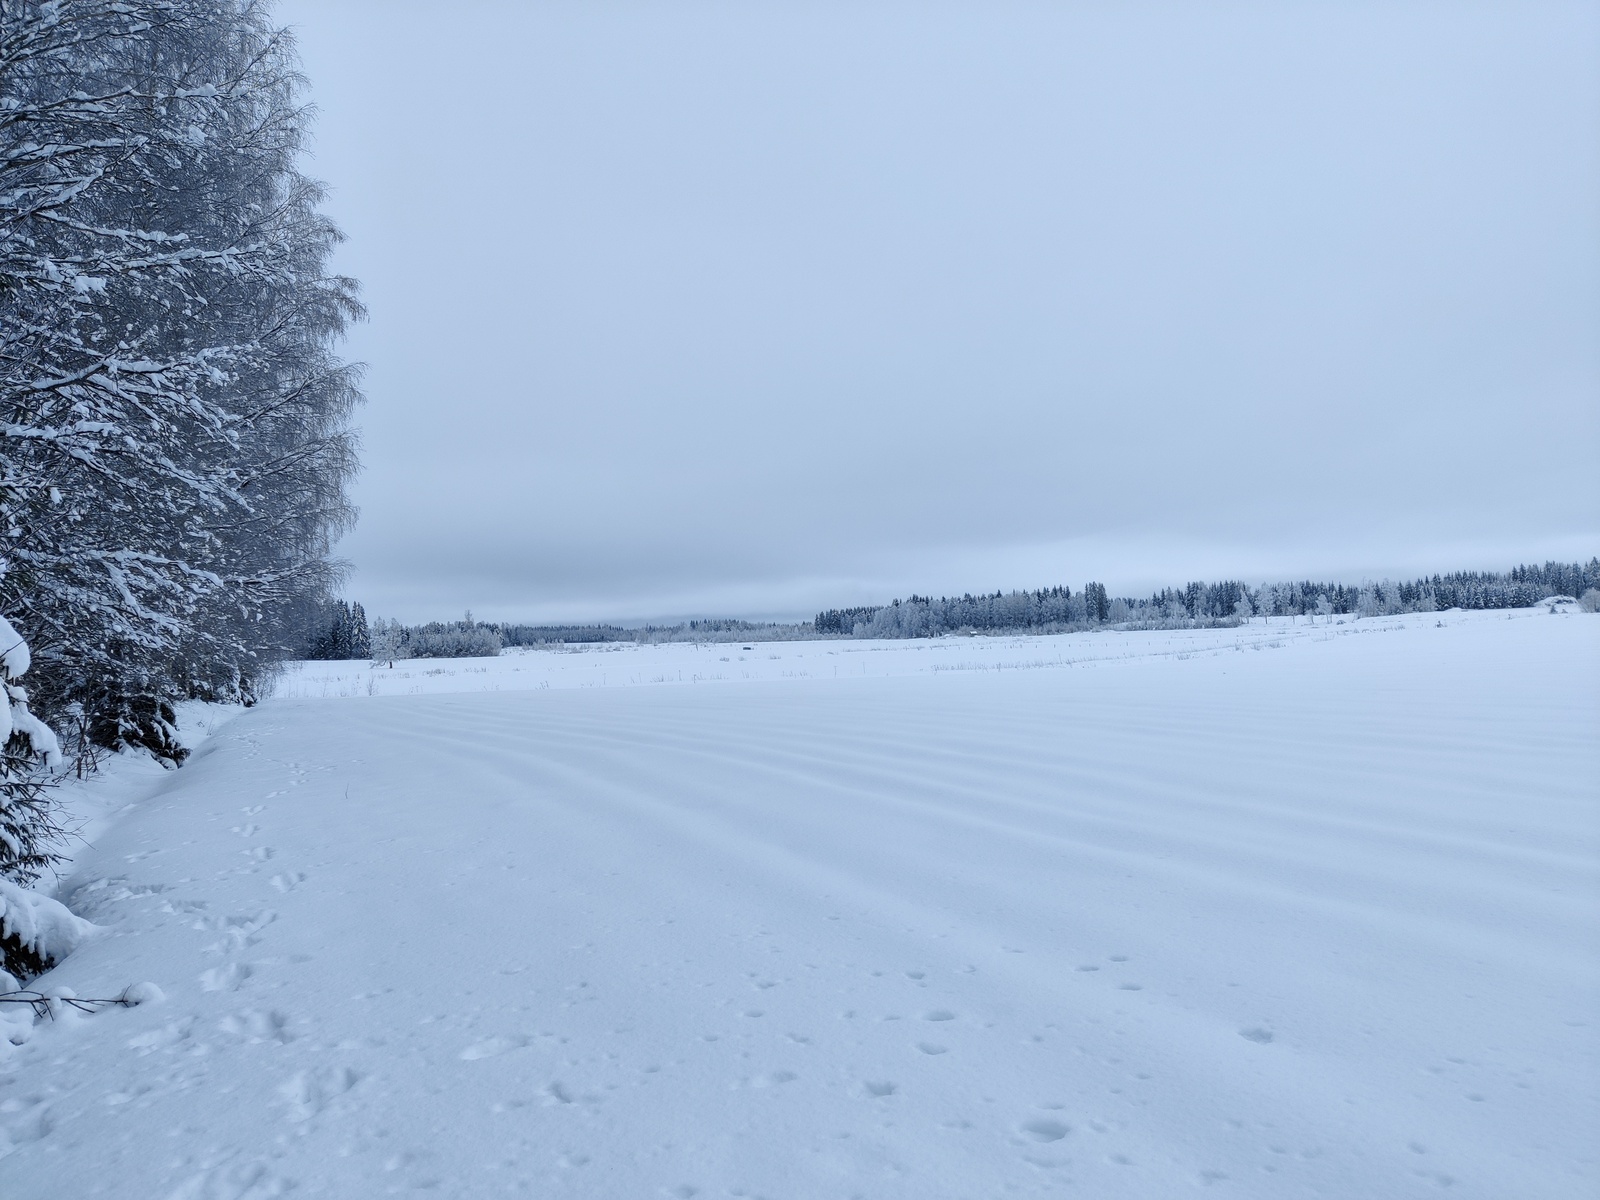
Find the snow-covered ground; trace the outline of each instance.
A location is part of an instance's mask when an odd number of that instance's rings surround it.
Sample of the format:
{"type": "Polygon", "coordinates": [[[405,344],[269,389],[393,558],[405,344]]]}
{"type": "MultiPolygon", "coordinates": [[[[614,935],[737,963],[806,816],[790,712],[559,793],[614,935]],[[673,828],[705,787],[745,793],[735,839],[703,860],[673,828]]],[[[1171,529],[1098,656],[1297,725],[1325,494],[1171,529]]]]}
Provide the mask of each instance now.
{"type": "Polygon", "coordinates": [[[98,997],[149,979],[165,1000],[42,1025],[0,1063],[0,1196],[234,1200],[281,1195],[816,1197],[1179,1196],[1575,1198],[1600,1191],[1595,1130],[1600,1127],[1600,617],[1534,611],[1176,633],[532,651],[486,661],[301,665],[271,700],[218,727],[181,772],[113,770],[101,818],[61,895],[105,929],[42,982],[98,997]]]}

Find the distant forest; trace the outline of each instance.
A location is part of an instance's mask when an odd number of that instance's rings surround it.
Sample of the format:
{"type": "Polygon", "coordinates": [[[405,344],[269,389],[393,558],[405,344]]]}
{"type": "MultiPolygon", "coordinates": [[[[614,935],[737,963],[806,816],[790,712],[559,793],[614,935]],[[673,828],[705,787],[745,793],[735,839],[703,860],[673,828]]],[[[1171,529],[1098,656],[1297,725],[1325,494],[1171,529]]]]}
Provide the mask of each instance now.
{"type": "Polygon", "coordinates": [[[463,620],[408,626],[392,620],[367,621],[360,606],[338,601],[327,604],[305,635],[307,658],[369,657],[376,659],[493,656],[506,647],[597,643],[750,642],[832,638],[913,638],[952,634],[1054,633],[1096,629],[1190,628],[1238,625],[1256,617],[1365,617],[1456,609],[1524,608],[1554,596],[1581,598],[1586,609],[1600,609],[1600,557],[1587,562],[1519,566],[1506,573],[1460,572],[1411,580],[1360,583],[1293,581],[1249,586],[1237,580],[1194,582],[1141,597],[1111,596],[1103,585],[1092,581],[1076,592],[1067,587],[952,597],[911,596],[883,605],[828,609],[805,623],[763,623],[721,618],[633,628],[614,625],[538,625],[477,622],[469,612],[463,620]]]}
{"type": "Polygon", "coordinates": [[[920,637],[952,632],[1065,631],[1097,626],[1184,627],[1238,623],[1256,616],[1373,616],[1452,609],[1494,609],[1527,607],[1553,595],[1583,596],[1592,590],[1600,598],[1600,558],[1586,564],[1546,562],[1543,566],[1519,566],[1506,573],[1460,572],[1398,583],[1387,580],[1356,585],[1336,582],[1293,581],[1250,587],[1239,581],[1191,582],[1181,588],[1165,588],[1147,597],[1109,597],[1103,585],[1091,582],[1075,595],[1065,586],[1035,591],[934,598],[914,595],[878,608],[833,609],[818,613],[811,625],[818,634],[872,638],[920,637]]]}

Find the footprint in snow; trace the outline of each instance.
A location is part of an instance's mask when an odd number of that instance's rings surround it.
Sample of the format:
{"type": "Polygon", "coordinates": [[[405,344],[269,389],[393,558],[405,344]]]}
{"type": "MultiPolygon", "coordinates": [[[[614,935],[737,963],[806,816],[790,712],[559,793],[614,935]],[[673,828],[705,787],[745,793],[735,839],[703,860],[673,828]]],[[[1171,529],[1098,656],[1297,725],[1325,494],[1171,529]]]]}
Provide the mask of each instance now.
{"type": "Polygon", "coordinates": [[[750,1078],[744,1081],[745,1086],[756,1089],[763,1089],[778,1086],[794,1081],[799,1078],[796,1073],[788,1071],[776,1071],[770,1073],[750,1078]]]}
{"type": "Polygon", "coordinates": [[[897,1093],[898,1089],[897,1085],[888,1081],[863,1081],[863,1089],[866,1095],[871,1098],[887,1098],[897,1093]]]}
{"type": "Polygon", "coordinates": [[[1033,1120],[1025,1122],[1019,1127],[1021,1134],[1029,1140],[1038,1143],[1048,1143],[1063,1140],[1070,1132],[1070,1127],[1060,1121],[1046,1118],[1033,1120]]]}
{"type": "Polygon", "coordinates": [[[322,1069],[298,1073],[280,1087],[279,1092],[289,1108],[289,1120],[298,1123],[311,1119],[326,1108],[337,1097],[349,1091],[359,1083],[363,1076],[348,1067],[322,1069]]]}
{"type": "Polygon", "coordinates": [[[474,1043],[463,1050],[459,1057],[466,1061],[475,1061],[497,1056],[513,1050],[522,1048],[529,1044],[530,1039],[523,1037],[491,1037],[474,1043]]]}
{"type": "Polygon", "coordinates": [[[956,1019],[956,1014],[948,1010],[939,1009],[932,1010],[923,1014],[923,1019],[932,1022],[942,1022],[951,1021],[956,1019]]]}
{"type": "Polygon", "coordinates": [[[128,1048],[147,1054],[155,1050],[171,1048],[185,1042],[190,1036],[193,1017],[181,1021],[170,1022],[163,1026],[132,1037],[125,1043],[128,1048]]]}
{"type": "Polygon", "coordinates": [[[271,1042],[286,1044],[294,1039],[294,1034],[290,1027],[290,1018],[285,1014],[276,1010],[265,1011],[244,1010],[223,1018],[219,1023],[219,1027],[224,1033],[252,1043],[271,1042]]]}
{"type": "Polygon", "coordinates": [[[252,968],[247,965],[239,963],[231,963],[205,972],[199,977],[201,989],[209,992],[237,990],[253,973],[252,968]]]}
{"type": "Polygon", "coordinates": [[[248,1197],[252,1200],[283,1196],[294,1188],[294,1183],[272,1174],[264,1164],[259,1162],[246,1162],[214,1167],[188,1178],[170,1193],[169,1200],[210,1200],[214,1197],[248,1197]]]}
{"type": "Polygon", "coordinates": [[[1253,1028],[1239,1030],[1239,1036],[1249,1041],[1261,1044],[1268,1044],[1274,1040],[1274,1033],[1256,1026],[1253,1028]]]}

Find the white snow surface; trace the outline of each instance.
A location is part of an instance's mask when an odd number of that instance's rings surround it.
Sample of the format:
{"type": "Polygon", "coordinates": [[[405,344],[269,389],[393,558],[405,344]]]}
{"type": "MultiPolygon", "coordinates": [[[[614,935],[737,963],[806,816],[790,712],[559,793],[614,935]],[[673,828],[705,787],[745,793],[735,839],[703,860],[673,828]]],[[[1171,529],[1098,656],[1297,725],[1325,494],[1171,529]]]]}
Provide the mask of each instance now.
{"type": "Polygon", "coordinates": [[[1574,1198],[1599,1191],[1600,617],[1536,610],[1192,632],[530,652],[472,661],[301,665],[274,698],[218,727],[181,771],[145,775],[125,811],[99,819],[60,894],[103,930],[36,985],[107,997],[148,979],[147,1003],[42,1023],[0,1062],[0,1195],[243,1200],[269,1196],[894,1197],[1096,1196],[1574,1198]]]}

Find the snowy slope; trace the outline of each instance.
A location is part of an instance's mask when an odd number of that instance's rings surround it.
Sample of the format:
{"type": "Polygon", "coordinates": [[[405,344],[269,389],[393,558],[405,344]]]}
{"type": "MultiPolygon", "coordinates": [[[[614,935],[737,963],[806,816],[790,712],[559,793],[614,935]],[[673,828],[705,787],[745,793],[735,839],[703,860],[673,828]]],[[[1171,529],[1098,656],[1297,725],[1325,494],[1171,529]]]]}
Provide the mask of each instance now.
{"type": "Polygon", "coordinates": [[[1337,626],[900,644],[826,643],[527,654],[448,664],[305,664],[276,698],[228,723],[83,853],[64,895],[105,930],[44,981],[99,996],[148,978],[166,1000],[44,1026],[0,1063],[0,1196],[210,1197],[440,1195],[753,1197],[1242,1196],[1569,1198],[1596,1193],[1600,875],[1600,617],[1534,613],[1410,617],[1337,626]]]}

